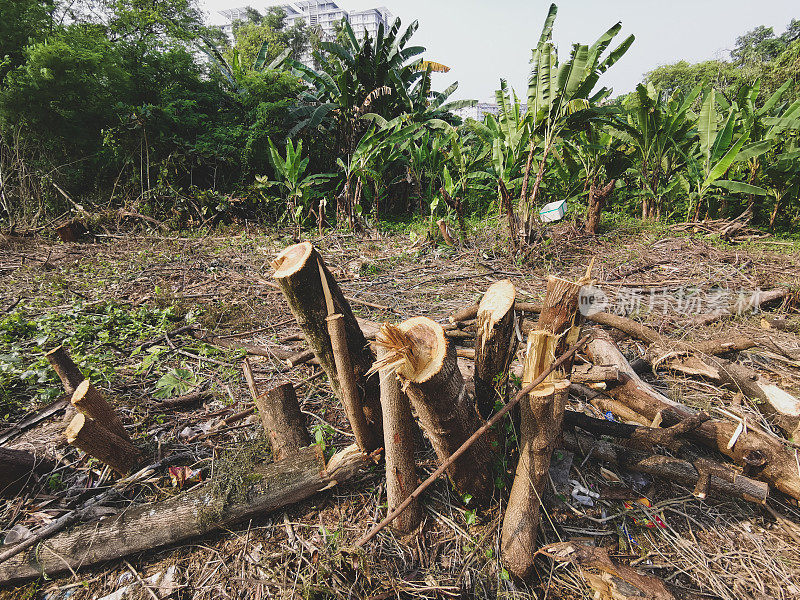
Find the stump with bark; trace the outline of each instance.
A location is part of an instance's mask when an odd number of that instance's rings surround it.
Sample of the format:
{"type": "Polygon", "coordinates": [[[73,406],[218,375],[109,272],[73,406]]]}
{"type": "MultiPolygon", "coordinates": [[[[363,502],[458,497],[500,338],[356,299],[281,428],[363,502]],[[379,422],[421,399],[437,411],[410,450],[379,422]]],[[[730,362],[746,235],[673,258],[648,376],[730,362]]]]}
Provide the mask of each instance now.
{"type": "Polygon", "coordinates": [[[335,279],[325,266],[317,250],[307,241],[289,247],[282,251],[272,263],[275,270],[274,276],[308,343],[328,377],[335,394],[344,402],[326,319],[331,314],[341,314],[343,322],[347,347],[360,397],[361,408],[369,426],[375,433],[374,439],[380,441],[382,422],[377,378],[367,378],[366,374],[374,361],[374,357],[350,307],[335,279]],[[328,309],[320,273],[320,267],[324,274],[331,299],[332,311],[328,309]]]}
{"type": "Polygon", "coordinates": [[[77,413],[66,430],[66,436],[68,443],[82,450],[87,454],[110,466],[121,475],[129,473],[138,463],[140,456],[138,449],[128,440],[117,435],[83,413],[77,413]]]}
{"type": "Polygon", "coordinates": [[[276,461],[282,460],[296,452],[301,448],[311,445],[312,441],[306,428],[305,418],[301,411],[294,387],[291,382],[284,382],[262,395],[258,395],[255,400],[262,423],[270,441],[273,456],[276,461]]]}
{"type": "Polygon", "coordinates": [[[71,403],[78,411],[88,416],[110,432],[126,441],[130,441],[130,437],[117,413],[108,403],[100,392],[93,386],[89,380],[83,380],[72,395],[71,403]]]}
{"type": "MultiPolygon", "coordinates": [[[[374,366],[373,370],[384,369],[397,372],[402,388],[412,403],[423,429],[430,440],[440,462],[444,462],[483,424],[473,400],[467,395],[463,378],[457,364],[457,354],[454,344],[448,341],[442,326],[425,317],[413,317],[396,326],[385,324],[377,336],[377,343],[388,350],[383,359],[374,366]]],[[[459,494],[470,494],[478,504],[483,504],[491,497],[493,484],[491,473],[493,458],[490,440],[484,435],[446,471],[459,494]]]]}
{"type": "Polygon", "coordinates": [[[516,347],[516,339],[514,333],[515,312],[514,307],[516,292],[514,285],[507,279],[495,283],[488,289],[479,303],[476,325],[475,358],[475,392],[478,409],[484,419],[488,418],[493,410],[497,387],[501,387],[505,378],[516,347]],[[494,381],[499,377],[502,381],[494,381]]]}
{"type": "Polygon", "coordinates": [[[46,354],[46,358],[59,377],[65,390],[66,395],[71,397],[79,385],[85,378],[83,374],[74,362],[67,351],[63,346],[59,346],[46,354]]]}

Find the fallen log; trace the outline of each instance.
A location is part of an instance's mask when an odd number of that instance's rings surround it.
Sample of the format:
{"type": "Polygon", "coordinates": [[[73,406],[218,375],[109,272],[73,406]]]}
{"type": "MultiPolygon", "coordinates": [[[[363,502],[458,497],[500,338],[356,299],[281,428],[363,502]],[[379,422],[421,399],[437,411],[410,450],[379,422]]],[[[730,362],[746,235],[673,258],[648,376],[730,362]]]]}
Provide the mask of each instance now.
{"type": "Polygon", "coordinates": [[[35,455],[27,451],[0,447],[0,497],[12,497],[18,494],[32,480],[36,480],[38,475],[44,474],[50,471],[53,465],[51,461],[35,455]]]}
{"type": "MultiPolygon", "coordinates": [[[[670,456],[658,455],[633,449],[610,442],[575,433],[564,432],[564,448],[584,456],[590,456],[595,459],[616,465],[627,470],[641,472],[663,479],[694,488],[700,479],[700,472],[691,462],[670,456]]],[[[714,468],[710,470],[709,489],[723,499],[733,497],[761,504],[765,503],[769,493],[769,487],[766,483],[749,478],[719,463],[714,463],[714,468]]]]}
{"type": "Polygon", "coordinates": [[[374,461],[353,445],[336,454],[326,465],[321,449],[316,445],[304,449],[282,461],[258,467],[254,474],[254,482],[245,492],[246,501],[226,502],[225,498],[216,497],[209,483],[161,502],[127,507],[123,512],[75,527],[14,556],[0,564],[0,585],[17,583],[44,575],[53,576],[87,567],[140,552],[149,551],[197,537],[228,527],[245,519],[262,517],[270,512],[305,499],[321,491],[351,478],[363,467],[374,461]]]}
{"type": "MultiPolygon", "coordinates": [[[[413,317],[396,326],[387,324],[379,332],[376,343],[388,350],[382,360],[376,363],[372,370],[386,369],[397,373],[400,379],[401,387],[412,403],[423,429],[433,445],[440,463],[445,463],[450,457],[483,423],[473,402],[466,393],[464,379],[458,367],[455,347],[446,337],[442,326],[425,317],[413,317]]],[[[483,504],[491,497],[493,489],[491,471],[494,456],[489,439],[482,438],[448,469],[448,475],[459,494],[470,494],[477,504],[483,504]]]]}
{"type": "MultiPolygon", "coordinates": [[[[730,457],[736,463],[749,468],[748,476],[768,483],[775,488],[796,499],[800,499],[800,477],[794,455],[775,437],[748,425],[746,432],[741,425],[725,420],[711,418],[691,433],[691,438],[730,457]]],[[[606,393],[633,412],[652,422],[659,418],[668,426],[695,415],[697,411],[670,399],[656,391],[635,374],[627,361],[607,334],[598,331],[586,349],[589,357],[595,364],[616,365],[620,370],[622,382],[610,388],[606,393]]]]}
{"type": "Polygon", "coordinates": [[[751,296],[740,298],[729,307],[717,309],[708,314],[695,317],[690,321],[694,325],[707,325],[721,319],[736,315],[740,315],[746,312],[759,310],[762,305],[781,299],[786,298],[791,292],[787,289],[772,289],[774,290],[758,291],[754,292],[751,296]]]}
{"type": "MultiPolygon", "coordinates": [[[[414,422],[408,398],[401,391],[397,375],[388,369],[383,369],[379,372],[383,423],[387,502],[387,513],[391,513],[408,498],[419,483],[414,457],[415,450],[414,431],[414,422]]],[[[422,516],[422,509],[418,502],[413,502],[394,523],[393,528],[402,534],[409,534],[419,526],[422,516]]],[[[377,355],[379,361],[385,358],[388,351],[385,347],[379,347],[377,355]]]]}
{"type": "Polygon", "coordinates": [[[476,325],[475,354],[475,373],[474,378],[476,402],[479,412],[484,419],[488,418],[494,410],[496,389],[503,389],[505,378],[516,347],[516,338],[514,334],[515,313],[514,306],[516,291],[514,285],[507,279],[495,283],[487,290],[479,304],[476,325]],[[503,378],[499,381],[495,381],[498,376],[503,378]]]}
{"type": "Polygon", "coordinates": [[[138,462],[140,454],[137,448],[128,440],[113,433],[85,414],[79,413],[74,416],[65,433],[68,443],[84,451],[84,452],[110,466],[121,475],[129,473],[138,462]]]}
{"type": "Polygon", "coordinates": [[[611,366],[587,364],[585,365],[574,366],[570,376],[570,381],[575,384],[615,382],[619,381],[619,371],[617,367],[612,365],[611,366]]]}
{"type": "Polygon", "coordinates": [[[762,329],[775,329],[786,332],[800,334],[800,323],[795,322],[785,318],[780,318],[768,316],[764,316],[761,321],[761,325],[762,329]]]}
{"type": "Polygon", "coordinates": [[[352,311],[336,281],[324,264],[320,255],[308,241],[285,248],[272,263],[275,270],[274,276],[309,345],[314,352],[329,379],[335,395],[344,402],[343,395],[337,375],[334,353],[325,319],[331,314],[341,314],[344,326],[346,343],[360,396],[361,408],[370,427],[375,433],[375,439],[380,441],[382,422],[378,384],[378,378],[370,378],[366,376],[374,361],[374,356],[352,311]],[[329,294],[332,310],[328,309],[326,288],[329,294]],[[321,277],[321,271],[325,278],[325,289],[321,277]]]}
{"type": "Polygon", "coordinates": [[[301,411],[294,387],[291,382],[284,382],[270,390],[265,394],[255,396],[255,402],[265,431],[270,441],[273,456],[276,461],[283,460],[307,446],[311,445],[312,441],[306,428],[306,420],[301,411]]]}

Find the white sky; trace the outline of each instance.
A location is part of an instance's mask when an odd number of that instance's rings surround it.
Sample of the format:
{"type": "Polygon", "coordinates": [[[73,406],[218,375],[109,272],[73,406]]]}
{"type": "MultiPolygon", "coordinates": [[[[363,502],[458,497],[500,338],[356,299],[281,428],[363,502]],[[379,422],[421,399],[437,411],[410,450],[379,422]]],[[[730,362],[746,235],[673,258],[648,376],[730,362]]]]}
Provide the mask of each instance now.
{"type": "MultiPolygon", "coordinates": [[[[623,28],[616,41],[621,41],[631,33],[637,38],[625,56],[603,76],[601,84],[613,87],[615,95],[631,91],[646,72],[659,65],[685,60],[694,62],[714,58],[726,58],[737,37],[758,25],[772,26],[779,36],[792,18],[800,18],[800,2],[796,0],[560,0],[554,31],[554,38],[562,57],[567,55],[573,42],[591,43],[615,22],[622,21],[623,28]]],[[[450,73],[437,75],[436,88],[443,89],[454,80],[459,81],[459,89],[452,98],[491,99],[501,77],[507,78],[521,97],[525,96],[531,49],[538,37],[551,0],[495,0],[488,2],[472,0],[335,0],[344,10],[357,10],[384,5],[406,25],[416,19],[420,26],[411,43],[427,47],[426,57],[452,67],[450,73]]],[[[249,4],[258,9],[274,3],[269,0],[198,0],[213,24],[221,21],[216,11],[249,4]]]]}

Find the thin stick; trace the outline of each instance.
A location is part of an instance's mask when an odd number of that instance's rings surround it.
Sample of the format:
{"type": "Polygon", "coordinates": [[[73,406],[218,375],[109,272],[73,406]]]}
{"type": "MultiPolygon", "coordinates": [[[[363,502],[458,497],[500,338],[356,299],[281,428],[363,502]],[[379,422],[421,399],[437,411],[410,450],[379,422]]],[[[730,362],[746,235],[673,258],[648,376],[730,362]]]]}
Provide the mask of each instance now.
{"type": "Polygon", "coordinates": [[[437,479],[445,472],[448,467],[467,451],[472,444],[499,421],[523,398],[537,386],[545,380],[550,373],[557,369],[568,360],[582,347],[589,341],[593,334],[587,334],[539,375],[536,379],[519,391],[513,399],[509,402],[471,436],[442,464],[403,501],[400,505],[356,543],[356,547],[362,547],[372,539],[387,526],[413,502],[437,479]]]}

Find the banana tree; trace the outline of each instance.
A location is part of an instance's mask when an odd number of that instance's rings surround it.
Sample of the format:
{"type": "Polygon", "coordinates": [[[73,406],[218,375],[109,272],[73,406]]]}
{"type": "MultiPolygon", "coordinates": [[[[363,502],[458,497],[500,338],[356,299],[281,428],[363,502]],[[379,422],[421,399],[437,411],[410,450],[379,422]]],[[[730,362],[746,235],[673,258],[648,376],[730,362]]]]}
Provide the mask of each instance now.
{"type": "Polygon", "coordinates": [[[654,86],[639,84],[634,92],[623,101],[621,115],[609,122],[609,133],[624,143],[633,162],[633,167],[641,190],[643,219],[660,218],[663,197],[669,185],[674,185],[676,176],[682,169],[696,142],[695,123],[689,112],[703,88],[698,85],[683,98],[677,90],[666,101],[662,101],[654,86]]]}
{"type": "Polygon", "coordinates": [[[552,32],[557,10],[556,4],[552,4],[548,12],[537,47],[532,51],[528,91],[528,111],[526,116],[531,135],[529,153],[523,176],[521,203],[523,219],[523,236],[528,242],[535,224],[535,207],[543,179],[549,153],[564,130],[575,129],[602,118],[610,112],[609,107],[599,107],[600,102],[611,94],[608,88],[595,89],[601,75],[623,56],[635,39],[632,34],[614,49],[605,54],[614,38],[618,35],[622,26],[619,22],[610,28],[591,45],[577,43],[573,45],[569,60],[560,64],[552,38],[552,32]],[[537,148],[541,151],[536,176],[530,196],[528,196],[528,182],[537,148]]]}
{"type": "Polygon", "coordinates": [[[269,143],[270,158],[278,179],[270,180],[265,176],[256,176],[257,186],[263,189],[278,187],[280,195],[284,199],[287,209],[285,213],[298,229],[298,236],[304,219],[304,211],[311,209],[312,201],[321,196],[316,187],[332,179],[336,174],[305,174],[309,163],[309,157],[302,157],[302,141],[298,142],[296,148],[291,140],[286,140],[285,159],[276,148],[270,138],[269,143]]]}
{"type": "Polygon", "coordinates": [[[748,118],[740,119],[738,104],[728,105],[727,112],[720,122],[718,110],[718,93],[711,87],[705,95],[697,121],[697,128],[699,136],[699,155],[690,156],[688,173],[694,184],[694,192],[687,207],[687,217],[688,221],[694,208],[694,220],[698,220],[701,207],[711,187],[722,188],[731,192],[763,196],[769,193],[763,188],[747,183],[722,178],[735,163],[752,160],[768,151],[772,145],[768,139],[748,144],[752,126],[752,120],[748,118]]]}

